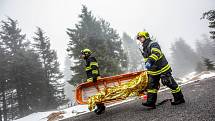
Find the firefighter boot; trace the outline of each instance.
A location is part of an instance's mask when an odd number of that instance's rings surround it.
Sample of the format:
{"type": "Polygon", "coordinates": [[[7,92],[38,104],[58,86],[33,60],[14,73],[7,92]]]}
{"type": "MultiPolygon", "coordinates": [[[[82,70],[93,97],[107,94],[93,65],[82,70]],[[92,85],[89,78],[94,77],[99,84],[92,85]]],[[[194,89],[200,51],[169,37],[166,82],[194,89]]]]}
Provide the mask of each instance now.
{"type": "Polygon", "coordinates": [[[148,93],[147,96],[147,102],[141,104],[144,106],[148,107],[152,109],[155,109],[156,108],[155,104],[157,99],[157,93],[148,93]]]}
{"type": "Polygon", "coordinates": [[[180,91],[181,92],[173,93],[172,93],[174,98],[174,102],[171,102],[172,105],[176,105],[180,104],[185,103],[185,102],[182,92],[180,91]]]}
{"type": "Polygon", "coordinates": [[[97,105],[97,109],[94,110],[94,112],[98,115],[102,114],[105,110],[105,106],[102,102],[101,104],[95,104],[97,105]]]}

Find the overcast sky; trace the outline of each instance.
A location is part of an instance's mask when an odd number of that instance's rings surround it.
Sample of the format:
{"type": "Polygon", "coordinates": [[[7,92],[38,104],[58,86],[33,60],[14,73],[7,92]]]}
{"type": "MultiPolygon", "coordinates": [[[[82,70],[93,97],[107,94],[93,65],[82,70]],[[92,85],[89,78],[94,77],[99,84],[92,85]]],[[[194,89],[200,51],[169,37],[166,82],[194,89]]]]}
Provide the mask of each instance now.
{"type": "MultiPolygon", "coordinates": [[[[185,39],[189,45],[193,47],[196,40],[201,38],[202,34],[208,34],[209,30],[208,25],[208,21],[204,20],[200,20],[202,13],[215,8],[215,0],[0,0],[0,20],[5,20],[7,15],[8,16],[19,21],[19,27],[23,30],[22,32],[27,34],[27,39],[32,39],[37,26],[41,27],[46,33],[50,38],[53,49],[57,50],[58,55],[60,63],[63,64],[67,46],[69,39],[66,33],[66,28],[73,28],[78,21],[78,15],[81,11],[82,5],[86,5],[91,12],[97,17],[103,18],[107,21],[110,22],[111,26],[116,29],[121,36],[123,32],[127,32],[133,39],[137,32],[142,30],[145,28],[151,34],[155,36],[163,48],[164,51],[169,54],[169,48],[172,42],[174,42],[177,38],[181,37],[185,39]]],[[[61,64],[61,68],[64,66],[61,64]]]]}

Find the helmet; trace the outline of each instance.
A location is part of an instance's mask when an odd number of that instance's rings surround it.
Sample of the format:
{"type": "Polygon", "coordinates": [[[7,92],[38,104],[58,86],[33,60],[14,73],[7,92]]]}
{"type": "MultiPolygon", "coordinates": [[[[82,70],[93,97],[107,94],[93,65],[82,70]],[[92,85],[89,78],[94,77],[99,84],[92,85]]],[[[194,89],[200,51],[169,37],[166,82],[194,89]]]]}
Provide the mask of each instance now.
{"type": "Polygon", "coordinates": [[[150,37],[149,38],[149,33],[145,31],[141,31],[143,32],[138,32],[137,37],[138,40],[140,37],[144,37],[145,39],[149,39],[150,37]]]}
{"type": "Polygon", "coordinates": [[[89,55],[93,52],[91,50],[86,48],[86,49],[81,50],[82,55],[83,54],[88,54],[86,55],[90,54],[89,55]]]}

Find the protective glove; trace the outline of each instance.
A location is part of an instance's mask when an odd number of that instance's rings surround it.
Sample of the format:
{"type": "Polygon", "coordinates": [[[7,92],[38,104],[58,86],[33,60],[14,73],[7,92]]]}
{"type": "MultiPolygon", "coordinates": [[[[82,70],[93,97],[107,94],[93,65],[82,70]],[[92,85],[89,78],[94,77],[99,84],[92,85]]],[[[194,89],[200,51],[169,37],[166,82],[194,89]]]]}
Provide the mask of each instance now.
{"type": "Polygon", "coordinates": [[[93,82],[97,82],[97,76],[93,76],[93,82]]]}
{"type": "Polygon", "coordinates": [[[147,61],[145,64],[145,67],[147,70],[151,68],[152,64],[151,63],[147,61]]]}
{"type": "Polygon", "coordinates": [[[87,81],[88,82],[93,82],[93,79],[92,78],[88,78],[87,81]]]}

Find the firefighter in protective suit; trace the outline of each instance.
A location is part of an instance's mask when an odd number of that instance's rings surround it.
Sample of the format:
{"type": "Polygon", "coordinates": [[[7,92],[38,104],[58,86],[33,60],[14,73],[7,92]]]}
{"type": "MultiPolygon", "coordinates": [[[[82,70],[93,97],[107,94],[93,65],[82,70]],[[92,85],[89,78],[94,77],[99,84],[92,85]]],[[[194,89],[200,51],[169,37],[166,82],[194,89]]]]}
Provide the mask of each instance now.
{"type": "MultiPolygon", "coordinates": [[[[98,78],[100,78],[99,66],[98,65],[96,58],[91,55],[92,53],[93,52],[89,49],[84,49],[81,51],[82,57],[86,62],[85,69],[87,76],[87,82],[92,82],[96,83],[98,78]]],[[[99,103],[101,104],[96,104],[97,108],[94,111],[95,113],[99,115],[100,114],[104,112],[105,111],[105,107],[103,103],[99,103]]]]}
{"type": "Polygon", "coordinates": [[[142,54],[144,58],[145,66],[146,70],[147,69],[149,81],[148,83],[147,94],[147,98],[148,96],[146,103],[142,103],[143,106],[146,106],[152,108],[156,108],[155,104],[157,99],[157,94],[159,86],[159,80],[161,80],[162,84],[170,88],[171,90],[171,92],[174,98],[174,101],[170,103],[173,105],[177,105],[185,102],[181,89],[176,82],[172,76],[171,72],[172,72],[171,68],[163,53],[162,52],[160,47],[158,43],[151,40],[148,32],[142,31],[144,32],[139,32],[137,35],[137,39],[142,43],[143,49],[142,54]]]}

